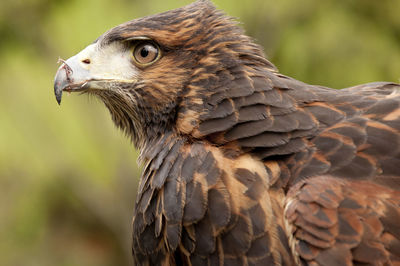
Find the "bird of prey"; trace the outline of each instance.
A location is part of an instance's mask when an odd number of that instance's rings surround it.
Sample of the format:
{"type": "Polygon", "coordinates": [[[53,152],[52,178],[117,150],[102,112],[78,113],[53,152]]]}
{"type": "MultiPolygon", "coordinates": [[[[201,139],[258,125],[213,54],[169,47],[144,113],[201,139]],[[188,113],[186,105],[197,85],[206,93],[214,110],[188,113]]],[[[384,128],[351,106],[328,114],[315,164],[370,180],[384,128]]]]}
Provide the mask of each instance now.
{"type": "Polygon", "coordinates": [[[127,22],[108,31],[79,53],[63,62],[56,75],[54,87],[57,101],[61,101],[62,91],[80,92],[95,95],[103,101],[116,125],[130,136],[135,147],[141,151],[140,160],[143,165],[133,220],[133,257],[137,265],[400,265],[400,85],[388,82],[376,82],[338,90],[306,84],[280,73],[276,67],[266,59],[261,48],[246,36],[234,20],[215,8],[209,0],[200,0],[181,8],[127,22]]]}

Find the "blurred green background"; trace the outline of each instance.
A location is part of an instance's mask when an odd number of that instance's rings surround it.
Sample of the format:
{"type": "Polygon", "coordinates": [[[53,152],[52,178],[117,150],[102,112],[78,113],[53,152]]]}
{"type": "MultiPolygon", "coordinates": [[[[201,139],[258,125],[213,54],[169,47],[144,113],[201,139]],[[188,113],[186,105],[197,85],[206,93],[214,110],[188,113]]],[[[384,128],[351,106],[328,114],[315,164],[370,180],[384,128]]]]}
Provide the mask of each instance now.
{"type": "MultiPolygon", "coordinates": [[[[144,1],[124,0],[2,0],[0,4],[0,265],[10,266],[29,265],[131,265],[130,253],[130,229],[137,184],[140,171],[136,164],[137,153],[124,135],[114,127],[104,106],[96,99],[75,95],[64,97],[61,107],[57,105],[53,93],[53,78],[58,66],[57,59],[70,57],[89,44],[107,29],[130,19],[182,6],[191,1],[165,0],[148,0],[144,1]]],[[[280,68],[281,72],[306,82],[338,88],[380,80],[400,82],[400,1],[388,0],[302,0],[214,0],[216,5],[241,21],[247,33],[264,46],[268,58],[280,68]]]]}

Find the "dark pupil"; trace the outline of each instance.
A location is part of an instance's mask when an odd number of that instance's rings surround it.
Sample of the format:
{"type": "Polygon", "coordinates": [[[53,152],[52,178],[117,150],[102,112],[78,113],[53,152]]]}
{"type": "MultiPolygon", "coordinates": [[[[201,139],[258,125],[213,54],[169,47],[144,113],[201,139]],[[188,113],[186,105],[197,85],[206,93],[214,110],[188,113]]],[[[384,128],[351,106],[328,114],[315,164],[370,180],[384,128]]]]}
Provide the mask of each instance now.
{"type": "Polygon", "coordinates": [[[141,57],[145,58],[146,57],[148,56],[149,52],[150,51],[146,48],[148,47],[143,47],[140,52],[141,57]]]}

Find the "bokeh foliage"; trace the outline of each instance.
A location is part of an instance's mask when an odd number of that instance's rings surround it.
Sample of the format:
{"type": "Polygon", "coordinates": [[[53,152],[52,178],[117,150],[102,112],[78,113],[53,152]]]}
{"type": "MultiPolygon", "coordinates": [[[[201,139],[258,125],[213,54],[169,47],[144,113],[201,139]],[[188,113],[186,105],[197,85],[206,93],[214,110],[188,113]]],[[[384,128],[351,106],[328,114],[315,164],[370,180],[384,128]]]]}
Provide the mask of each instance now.
{"type": "MultiPolygon", "coordinates": [[[[0,265],[130,265],[130,225],[139,173],[136,163],[137,153],[124,135],[115,129],[104,106],[95,99],[75,95],[64,98],[61,107],[57,106],[52,89],[58,58],[68,58],[90,43],[106,30],[129,19],[167,10],[186,4],[191,1],[165,0],[130,1],[126,0],[2,0],[0,6],[0,265]]],[[[247,33],[264,46],[267,55],[284,73],[309,83],[339,88],[380,80],[400,82],[400,1],[386,0],[300,0],[214,0],[216,5],[241,21],[247,33]]]]}

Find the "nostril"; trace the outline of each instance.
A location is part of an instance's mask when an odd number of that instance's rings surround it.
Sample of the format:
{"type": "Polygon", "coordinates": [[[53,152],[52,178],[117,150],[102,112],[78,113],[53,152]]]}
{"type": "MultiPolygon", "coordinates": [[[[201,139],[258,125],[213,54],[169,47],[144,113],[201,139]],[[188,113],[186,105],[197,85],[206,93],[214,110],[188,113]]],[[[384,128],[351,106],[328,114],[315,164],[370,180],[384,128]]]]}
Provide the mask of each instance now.
{"type": "Polygon", "coordinates": [[[89,59],[85,59],[81,61],[86,64],[90,64],[91,62],[91,60],[89,59]]]}

